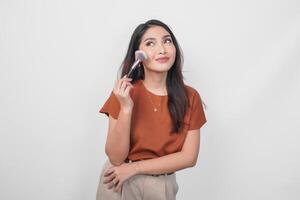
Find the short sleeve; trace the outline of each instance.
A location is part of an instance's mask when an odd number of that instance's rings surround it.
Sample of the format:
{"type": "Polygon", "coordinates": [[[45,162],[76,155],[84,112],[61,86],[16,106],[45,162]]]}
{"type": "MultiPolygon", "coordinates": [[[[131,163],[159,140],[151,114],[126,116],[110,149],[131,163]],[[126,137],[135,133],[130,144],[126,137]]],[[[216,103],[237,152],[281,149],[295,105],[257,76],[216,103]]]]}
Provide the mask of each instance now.
{"type": "Polygon", "coordinates": [[[111,92],[111,94],[107,100],[104,104],[102,108],[98,111],[101,113],[103,113],[107,115],[107,116],[111,115],[114,119],[117,119],[120,111],[120,106],[119,102],[117,98],[113,92],[111,92]]]}
{"type": "Polygon", "coordinates": [[[189,126],[189,130],[193,130],[200,129],[206,122],[206,118],[203,107],[201,99],[199,93],[196,91],[195,91],[193,96],[191,108],[191,114],[189,126]]]}

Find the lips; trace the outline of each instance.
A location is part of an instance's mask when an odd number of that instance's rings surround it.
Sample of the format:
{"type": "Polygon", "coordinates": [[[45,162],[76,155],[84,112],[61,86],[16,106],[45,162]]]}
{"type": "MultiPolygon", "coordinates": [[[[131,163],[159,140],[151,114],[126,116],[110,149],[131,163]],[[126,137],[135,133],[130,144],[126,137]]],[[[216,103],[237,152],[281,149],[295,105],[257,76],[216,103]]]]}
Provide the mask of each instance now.
{"type": "Polygon", "coordinates": [[[155,59],[156,61],[160,63],[164,63],[168,62],[169,58],[170,57],[163,57],[155,59]]]}

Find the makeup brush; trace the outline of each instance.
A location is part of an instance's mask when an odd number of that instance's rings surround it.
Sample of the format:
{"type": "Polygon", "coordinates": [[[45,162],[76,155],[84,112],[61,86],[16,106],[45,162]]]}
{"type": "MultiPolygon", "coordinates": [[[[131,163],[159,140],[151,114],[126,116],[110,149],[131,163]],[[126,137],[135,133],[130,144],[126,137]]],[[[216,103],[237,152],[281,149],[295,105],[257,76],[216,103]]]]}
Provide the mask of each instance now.
{"type": "Polygon", "coordinates": [[[127,75],[128,78],[131,78],[133,70],[137,67],[140,63],[141,62],[147,59],[147,56],[145,52],[141,50],[136,50],[135,53],[135,60],[131,67],[130,68],[130,69],[127,75]]]}

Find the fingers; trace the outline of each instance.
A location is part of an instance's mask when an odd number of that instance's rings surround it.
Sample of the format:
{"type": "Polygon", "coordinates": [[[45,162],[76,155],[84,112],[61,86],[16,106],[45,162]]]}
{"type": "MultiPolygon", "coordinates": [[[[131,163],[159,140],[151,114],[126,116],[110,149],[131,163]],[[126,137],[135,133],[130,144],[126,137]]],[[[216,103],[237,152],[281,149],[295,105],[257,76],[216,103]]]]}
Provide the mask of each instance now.
{"type": "Polygon", "coordinates": [[[120,181],[116,184],[118,185],[115,185],[114,191],[117,192],[121,192],[123,183],[124,182],[120,181]]]}
{"type": "Polygon", "coordinates": [[[114,167],[112,166],[110,167],[105,171],[104,176],[108,176],[114,171],[114,167]]]}
{"type": "Polygon", "coordinates": [[[122,189],[123,181],[119,180],[114,170],[114,167],[112,166],[107,169],[107,170],[104,174],[104,178],[103,183],[106,184],[107,184],[107,189],[112,189],[113,187],[113,191],[116,192],[121,193],[122,189]]]}
{"type": "Polygon", "coordinates": [[[121,194],[122,193],[123,183],[117,190],[116,188],[116,192],[117,192],[121,194]]]}
{"type": "Polygon", "coordinates": [[[104,175],[104,178],[103,183],[106,184],[107,184],[107,189],[109,189],[109,190],[113,188],[113,191],[116,192],[121,192],[122,190],[122,181],[118,180],[118,178],[114,172],[114,171],[113,167],[109,167],[111,168],[108,168],[104,175]]]}
{"type": "Polygon", "coordinates": [[[112,187],[115,192],[119,192],[120,190],[120,185],[121,181],[118,180],[116,176],[114,179],[107,183],[107,189],[112,189],[112,187]]]}
{"type": "Polygon", "coordinates": [[[103,183],[106,184],[112,181],[116,176],[113,172],[110,176],[104,177],[103,183]]]}
{"type": "Polygon", "coordinates": [[[132,88],[134,87],[131,85],[129,85],[129,87],[128,85],[124,91],[124,95],[127,96],[128,96],[131,89],[132,88]]]}
{"type": "Polygon", "coordinates": [[[112,180],[112,181],[107,184],[108,185],[108,189],[110,189],[114,188],[114,190],[116,186],[119,182],[116,177],[112,180]]]}
{"type": "Polygon", "coordinates": [[[131,81],[132,79],[126,77],[126,75],[124,76],[120,79],[116,81],[116,88],[121,88],[121,83],[122,85],[123,81],[131,81]]]}
{"type": "Polygon", "coordinates": [[[126,74],[125,76],[122,76],[124,77],[116,81],[115,86],[114,88],[116,93],[122,92],[123,93],[128,86],[132,86],[133,85],[129,82],[133,79],[129,78],[127,78],[126,74]]]}
{"type": "Polygon", "coordinates": [[[132,86],[133,85],[129,82],[127,82],[123,81],[120,88],[118,89],[123,92],[126,90],[128,86],[132,86]]]}

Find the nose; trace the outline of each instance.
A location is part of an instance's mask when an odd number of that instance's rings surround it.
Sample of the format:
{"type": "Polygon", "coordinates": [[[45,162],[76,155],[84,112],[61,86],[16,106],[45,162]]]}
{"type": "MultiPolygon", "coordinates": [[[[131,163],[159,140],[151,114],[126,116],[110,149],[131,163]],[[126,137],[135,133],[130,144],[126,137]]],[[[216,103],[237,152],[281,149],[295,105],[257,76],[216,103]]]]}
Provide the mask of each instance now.
{"type": "Polygon", "coordinates": [[[162,44],[160,44],[159,49],[159,54],[166,54],[166,49],[164,45],[162,44]]]}

